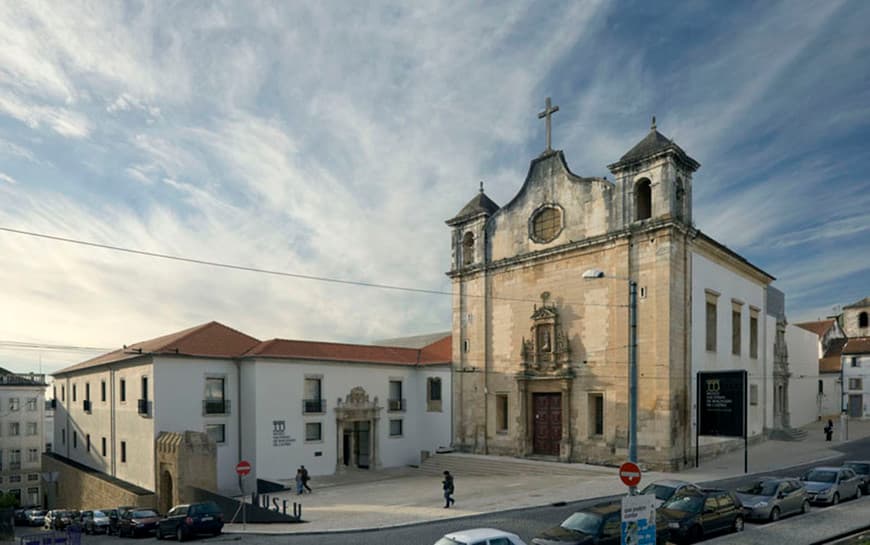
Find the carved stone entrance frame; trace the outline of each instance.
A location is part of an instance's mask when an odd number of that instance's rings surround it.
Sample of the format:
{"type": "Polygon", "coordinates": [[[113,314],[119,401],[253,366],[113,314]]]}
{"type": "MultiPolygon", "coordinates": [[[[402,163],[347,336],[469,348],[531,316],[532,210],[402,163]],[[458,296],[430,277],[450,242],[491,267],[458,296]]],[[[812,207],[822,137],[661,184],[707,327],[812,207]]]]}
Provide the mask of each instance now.
{"type": "MultiPolygon", "coordinates": [[[[378,424],[382,407],[378,406],[378,399],[376,395],[372,401],[362,387],[358,386],[353,388],[343,401],[339,398],[335,409],[336,419],[337,438],[336,443],[337,452],[336,472],[341,473],[346,471],[348,466],[344,466],[344,432],[346,428],[352,429],[354,422],[369,422],[370,469],[376,470],[381,468],[379,448],[378,424]]],[[[351,434],[349,449],[350,454],[349,467],[355,467],[357,462],[353,446],[353,434],[351,434]]]]}

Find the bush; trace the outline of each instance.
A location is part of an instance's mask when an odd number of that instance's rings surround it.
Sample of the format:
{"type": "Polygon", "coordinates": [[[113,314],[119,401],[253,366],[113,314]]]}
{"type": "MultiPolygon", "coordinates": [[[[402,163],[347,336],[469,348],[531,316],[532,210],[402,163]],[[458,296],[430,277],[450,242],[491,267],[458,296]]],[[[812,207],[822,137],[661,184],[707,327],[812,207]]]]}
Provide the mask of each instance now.
{"type": "Polygon", "coordinates": [[[9,493],[2,493],[0,496],[0,508],[13,508],[18,507],[18,501],[15,496],[9,493]]]}

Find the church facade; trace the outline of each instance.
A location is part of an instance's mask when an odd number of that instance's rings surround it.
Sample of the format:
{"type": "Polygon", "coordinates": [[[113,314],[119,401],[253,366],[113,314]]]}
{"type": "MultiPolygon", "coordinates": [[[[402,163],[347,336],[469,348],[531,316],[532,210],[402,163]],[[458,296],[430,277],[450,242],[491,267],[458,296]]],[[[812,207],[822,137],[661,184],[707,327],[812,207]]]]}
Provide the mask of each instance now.
{"type": "MultiPolygon", "coordinates": [[[[452,230],[452,260],[449,275],[453,284],[454,446],[463,451],[610,464],[626,459],[628,432],[628,399],[629,279],[637,284],[638,438],[639,461],[654,467],[678,468],[694,460],[694,376],[698,370],[748,369],[755,398],[750,411],[750,432],[760,437],[771,428],[788,425],[788,402],[774,403],[774,371],[777,313],[784,314],[784,304],[768,306],[768,289],[773,277],[695,228],[692,219],[692,183],[700,164],[656,129],[655,120],[647,136],[608,168],[615,179],[577,176],[569,169],[563,152],[551,149],[548,126],[548,148],[531,162],[526,179],[511,201],[500,207],[480,191],[448,224],[452,230]]],[[[716,442],[702,438],[702,447],[716,442]]]]}

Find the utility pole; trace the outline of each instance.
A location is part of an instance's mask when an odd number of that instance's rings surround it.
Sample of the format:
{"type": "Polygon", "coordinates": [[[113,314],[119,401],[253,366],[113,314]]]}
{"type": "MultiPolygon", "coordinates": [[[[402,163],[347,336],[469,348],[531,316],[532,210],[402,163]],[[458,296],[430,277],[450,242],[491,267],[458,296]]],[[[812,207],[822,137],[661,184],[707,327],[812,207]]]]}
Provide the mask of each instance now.
{"type": "MultiPolygon", "coordinates": [[[[638,380],[637,357],[637,285],[635,281],[629,280],[629,362],[629,428],[628,447],[629,461],[637,464],[637,399],[638,393],[637,388],[638,380]]],[[[632,486],[632,495],[636,490],[632,486]]]]}

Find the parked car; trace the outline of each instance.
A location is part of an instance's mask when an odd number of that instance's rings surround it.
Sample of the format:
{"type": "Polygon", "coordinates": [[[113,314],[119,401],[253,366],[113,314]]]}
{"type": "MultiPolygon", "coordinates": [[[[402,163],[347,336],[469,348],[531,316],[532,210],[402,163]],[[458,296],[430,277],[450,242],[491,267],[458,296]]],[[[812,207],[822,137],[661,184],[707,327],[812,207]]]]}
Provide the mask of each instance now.
{"type": "Polygon", "coordinates": [[[870,461],[845,461],[842,466],[853,470],[862,480],[862,492],[866,494],[870,493],[870,461]]]}
{"type": "Polygon", "coordinates": [[[656,508],[660,507],[663,503],[669,500],[676,494],[684,490],[700,490],[700,487],[693,483],[680,480],[667,479],[653,482],[640,491],[640,494],[654,494],[656,498],[656,508]]]}
{"type": "Polygon", "coordinates": [[[14,525],[16,526],[27,525],[27,520],[26,514],[27,508],[19,508],[14,510],[13,515],[14,525]]]}
{"type": "Polygon", "coordinates": [[[122,516],[128,511],[135,508],[131,506],[121,506],[121,507],[109,509],[103,509],[102,511],[108,515],[109,519],[109,527],[107,531],[107,535],[119,535],[119,523],[122,516]]]}
{"type": "Polygon", "coordinates": [[[163,539],[164,537],[175,536],[178,541],[184,541],[191,537],[201,534],[219,535],[223,527],[223,513],[216,503],[210,501],[206,502],[180,505],[173,507],[159,523],[156,532],[157,539],[163,539]]]}
{"type": "Polygon", "coordinates": [[[700,541],[706,536],[717,532],[730,531],[738,532],[744,530],[744,517],[738,500],[732,492],[719,489],[702,489],[697,491],[685,491],[663,504],[659,510],[660,518],[658,524],[666,524],[672,541],[687,543],[700,541]]]}
{"type": "MultiPolygon", "coordinates": [[[[621,502],[615,501],[592,506],[573,513],[558,526],[545,530],[531,540],[534,545],[619,545],[621,541],[621,502]]],[[[663,545],[667,540],[669,532],[666,525],[662,526],[657,524],[656,531],[656,542],[663,545]]]]}
{"type": "Polygon", "coordinates": [[[100,510],[95,510],[91,511],[82,511],[82,520],[81,522],[83,531],[87,534],[108,533],[110,522],[109,516],[104,512],[100,510]]]}
{"type": "Polygon", "coordinates": [[[862,493],[861,487],[862,479],[851,469],[843,467],[819,467],[811,470],[802,477],[811,503],[837,505],[842,499],[859,498],[862,493]]]}
{"type": "Polygon", "coordinates": [[[749,487],[737,490],[736,495],[742,506],[744,516],[748,519],[757,519],[775,521],[784,515],[804,513],[809,510],[810,504],[805,487],[799,479],[789,478],[763,477],[749,487]]]}
{"type": "Polygon", "coordinates": [[[151,509],[136,509],[126,511],[120,518],[118,525],[118,533],[119,537],[135,537],[154,533],[161,518],[157,512],[151,509]]]}
{"type": "Polygon", "coordinates": [[[495,529],[487,528],[471,529],[447,534],[436,542],[435,545],[526,545],[524,541],[514,534],[495,529]]]}
{"type": "Polygon", "coordinates": [[[70,526],[75,522],[73,511],[56,509],[48,511],[45,516],[43,526],[47,530],[62,530],[70,526]]]}
{"type": "Polygon", "coordinates": [[[43,526],[45,517],[46,511],[39,509],[31,509],[26,511],[27,525],[30,526],[43,526]]]}

